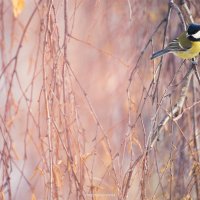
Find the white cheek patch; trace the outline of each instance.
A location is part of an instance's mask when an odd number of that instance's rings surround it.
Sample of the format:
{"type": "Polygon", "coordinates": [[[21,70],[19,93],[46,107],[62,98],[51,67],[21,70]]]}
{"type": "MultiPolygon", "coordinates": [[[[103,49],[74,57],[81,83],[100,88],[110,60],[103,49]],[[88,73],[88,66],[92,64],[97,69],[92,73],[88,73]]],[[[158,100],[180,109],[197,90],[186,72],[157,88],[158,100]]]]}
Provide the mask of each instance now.
{"type": "Polygon", "coordinates": [[[191,35],[196,39],[200,39],[200,31],[199,31],[196,33],[191,35]]]}

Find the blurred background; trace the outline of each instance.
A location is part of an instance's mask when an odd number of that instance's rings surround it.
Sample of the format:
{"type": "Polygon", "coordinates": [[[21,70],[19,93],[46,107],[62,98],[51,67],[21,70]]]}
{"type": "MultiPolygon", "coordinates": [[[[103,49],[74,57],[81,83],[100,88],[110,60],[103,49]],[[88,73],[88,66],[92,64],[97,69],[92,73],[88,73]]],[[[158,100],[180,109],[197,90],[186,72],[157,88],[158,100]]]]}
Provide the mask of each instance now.
{"type": "MultiPolygon", "coordinates": [[[[48,0],[10,1],[0,0],[0,134],[0,199],[137,199],[198,199],[200,190],[200,173],[198,145],[199,137],[199,85],[194,75],[182,113],[177,119],[171,119],[160,133],[159,139],[147,157],[143,156],[149,136],[156,128],[160,122],[173,108],[180,96],[183,80],[190,66],[190,61],[185,62],[170,55],[166,55],[160,64],[160,59],[150,60],[152,53],[163,48],[169,41],[173,39],[183,30],[177,10],[170,9],[169,1],[149,0],[100,0],[74,0],[52,1],[48,0]]],[[[199,13],[200,3],[196,1],[185,1],[195,21],[200,23],[199,13]]],[[[183,1],[178,1],[173,2],[181,9],[183,1]]]]}

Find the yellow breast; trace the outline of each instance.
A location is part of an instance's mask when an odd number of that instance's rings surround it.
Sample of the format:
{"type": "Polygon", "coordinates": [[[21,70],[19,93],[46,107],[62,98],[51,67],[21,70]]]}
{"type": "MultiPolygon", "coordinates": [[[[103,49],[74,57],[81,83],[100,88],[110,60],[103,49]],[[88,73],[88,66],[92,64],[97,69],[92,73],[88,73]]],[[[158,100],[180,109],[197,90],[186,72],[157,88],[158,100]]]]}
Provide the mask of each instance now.
{"type": "Polygon", "coordinates": [[[175,55],[183,59],[190,59],[195,57],[198,56],[199,52],[200,54],[200,42],[192,42],[192,47],[186,51],[178,52],[174,52],[175,55]]]}

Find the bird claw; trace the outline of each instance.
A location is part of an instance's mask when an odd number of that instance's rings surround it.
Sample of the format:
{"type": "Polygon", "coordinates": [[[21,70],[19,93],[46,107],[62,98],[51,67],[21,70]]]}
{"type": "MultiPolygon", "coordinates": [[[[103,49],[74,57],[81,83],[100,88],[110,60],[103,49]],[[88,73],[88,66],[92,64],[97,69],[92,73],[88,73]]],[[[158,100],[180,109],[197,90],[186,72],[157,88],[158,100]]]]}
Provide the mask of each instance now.
{"type": "Polygon", "coordinates": [[[191,63],[194,65],[198,65],[198,62],[197,61],[192,59],[191,63]]]}

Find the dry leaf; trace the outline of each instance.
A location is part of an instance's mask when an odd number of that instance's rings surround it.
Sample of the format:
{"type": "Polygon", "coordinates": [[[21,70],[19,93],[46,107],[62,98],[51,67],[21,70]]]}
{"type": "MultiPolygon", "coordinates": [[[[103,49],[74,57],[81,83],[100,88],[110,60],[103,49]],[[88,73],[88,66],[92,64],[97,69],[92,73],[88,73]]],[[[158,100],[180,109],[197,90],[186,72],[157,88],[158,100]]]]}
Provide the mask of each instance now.
{"type": "Polygon", "coordinates": [[[58,166],[54,165],[53,168],[54,179],[55,181],[56,187],[60,188],[62,185],[61,171],[60,170],[58,166]]]}
{"type": "Polygon", "coordinates": [[[91,153],[88,153],[81,155],[81,160],[85,162],[89,157],[93,155],[92,151],[91,153]]]}
{"type": "Polygon", "coordinates": [[[0,198],[1,200],[5,200],[5,195],[3,191],[1,191],[0,194],[0,198]]]}
{"type": "Polygon", "coordinates": [[[20,13],[21,13],[24,8],[25,4],[24,0],[12,0],[13,9],[13,13],[16,18],[20,13]]]}
{"type": "Polygon", "coordinates": [[[41,168],[37,166],[34,170],[32,175],[30,179],[33,179],[36,175],[40,174],[38,175],[44,176],[44,172],[42,168],[41,170],[41,168]]]}
{"type": "Polygon", "coordinates": [[[20,158],[20,157],[17,151],[14,143],[12,143],[12,149],[13,155],[16,160],[19,160],[20,158]]]}
{"type": "Polygon", "coordinates": [[[36,197],[34,193],[32,193],[31,198],[31,200],[36,200],[36,197]]]}

